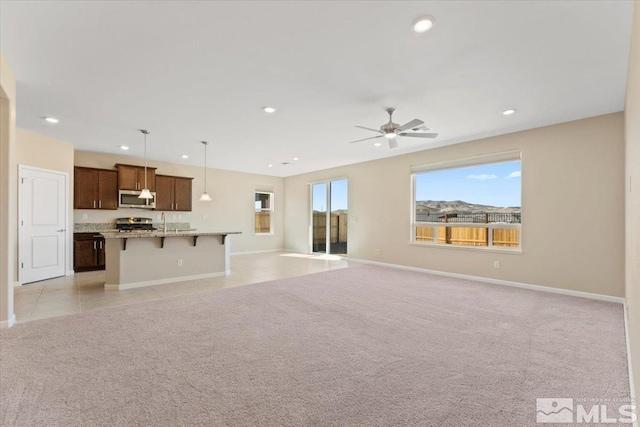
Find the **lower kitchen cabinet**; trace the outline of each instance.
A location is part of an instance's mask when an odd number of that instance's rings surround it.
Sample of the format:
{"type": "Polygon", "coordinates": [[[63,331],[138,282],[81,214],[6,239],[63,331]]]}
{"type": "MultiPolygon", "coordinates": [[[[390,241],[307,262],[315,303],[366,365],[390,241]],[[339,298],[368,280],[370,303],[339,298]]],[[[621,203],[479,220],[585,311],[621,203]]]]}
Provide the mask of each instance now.
{"type": "Polygon", "coordinates": [[[78,272],[82,271],[103,270],[105,269],[105,240],[101,235],[94,233],[74,233],[74,271],[78,272]]]}

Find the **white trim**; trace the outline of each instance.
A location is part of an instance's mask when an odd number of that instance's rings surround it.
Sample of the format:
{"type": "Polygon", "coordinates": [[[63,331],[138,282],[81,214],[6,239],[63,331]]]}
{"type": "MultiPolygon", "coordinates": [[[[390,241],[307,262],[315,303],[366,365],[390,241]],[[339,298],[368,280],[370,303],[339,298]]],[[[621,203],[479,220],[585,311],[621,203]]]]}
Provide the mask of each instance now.
{"type": "Polygon", "coordinates": [[[504,253],[520,255],[524,253],[520,248],[514,248],[495,246],[469,246],[461,245],[443,244],[439,244],[428,242],[408,242],[409,246],[413,246],[422,247],[444,249],[466,250],[487,252],[504,253]]]}
{"type": "Polygon", "coordinates": [[[518,160],[521,160],[521,149],[498,152],[451,160],[446,160],[427,164],[413,165],[409,168],[411,173],[431,172],[445,169],[466,167],[487,164],[500,163],[518,160]]]}
{"type": "Polygon", "coordinates": [[[257,254],[261,253],[280,252],[285,250],[283,249],[270,249],[266,250],[263,250],[247,251],[231,252],[230,254],[231,256],[238,255],[257,254]]]}
{"type": "Polygon", "coordinates": [[[11,318],[9,320],[5,321],[0,321],[0,329],[6,329],[12,327],[16,322],[16,318],[15,314],[12,314],[11,318]]]}
{"type": "Polygon", "coordinates": [[[22,286],[22,283],[19,281],[14,281],[13,286],[14,288],[22,286]]]}
{"type": "Polygon", "coordinates": [[[70,276],[75,274],[75,272],[72,268],[71,270],[68,270],[66,274],[66,276],[70,276]]]}
{"type": "Polygon", "coordinates": [[[566,295],[616,303],[624,304],[624,297],[619,297],[564,289],[552,287],[489,278],[441,271],[381,262],[355,258],[343,257],[348,261],[359,263],[370,264],[399,269],[437,275],[500,285],[508,286],[537,291],[566,295]]]}
{"type": "MultiPolygon", "coordinates": [[[[628,306],[625,302],[623,313],[624,318],[625,334],[627,357],[628,370],[630,391],[630,395],[631,403],[636,405],[635,407],[636,415],[639,415],[639,403],[636,398],[635,391],[634,377],[633,372],[631,352],[629,333],[628,316],[628,306]]],[[[633,427],[638,427],[638,418],[633,424],[633,427]]]]}
{"type": "Polygon", "coordinates": [[[199,275],[185,276],[147,281],[122,284],[105,284],[105,290],[109,291],[129,289],[172,283],[201,279],[224,276],[230,274],[230,270],[227,270],[223,272],[201,274],[199,275]]]}

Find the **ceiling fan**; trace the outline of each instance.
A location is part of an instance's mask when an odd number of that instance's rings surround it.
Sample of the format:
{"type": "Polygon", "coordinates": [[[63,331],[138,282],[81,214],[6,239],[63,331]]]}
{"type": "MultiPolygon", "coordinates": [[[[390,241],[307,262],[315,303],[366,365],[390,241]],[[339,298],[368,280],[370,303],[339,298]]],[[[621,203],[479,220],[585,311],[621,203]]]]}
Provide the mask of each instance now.
{"type": "Polygon", "coordinates": [[[403,125],[400,125],[392,121],[392,116],[395,110],[394,108],[387,108],[386,110],[389,115],[389,122],[381,126],[379,130],[374,129],[361,126],[354,126],[359,128],[372,131],[381,134],[377,136],[349,142],[352,143],[385,137],[389,140],[389,149],[398,148],[397,136],[423,138],[435,138],[439,135],[437,133],[421,132],[405,132],[408,130],[431,130],[423,126],[424,122],[418,119],[415,119],[403,125]]]}

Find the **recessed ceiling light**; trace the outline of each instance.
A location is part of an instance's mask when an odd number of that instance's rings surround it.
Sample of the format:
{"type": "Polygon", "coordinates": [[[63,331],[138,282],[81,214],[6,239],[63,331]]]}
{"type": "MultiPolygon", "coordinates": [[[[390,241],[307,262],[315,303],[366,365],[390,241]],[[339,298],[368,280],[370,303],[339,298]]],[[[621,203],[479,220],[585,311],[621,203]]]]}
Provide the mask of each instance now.
{"type": "Polygon", "coordinates": [[[51,117],[45,117],[45,119],[47,122],[52,123],[54,124],[59,122],[59,120],[55,118],[51,117]]]}
{"type": "Polygon", "coordinates": [[[269,164],[268,167],[271,167],[269,168],[273,167],[273,164],[269,164]]]}
{"type": "Polygon", "coordinates": [[[272,114],[276,112],[276,108],[271,106],[266,106],[264,107],[263,108],[264,112],[269,113],[267,114],[272,114]]]}
{"type": "Polygon", "coordinates": [[[297,157],[293,157],[294,162],[295,161],[298,161],[300,159],[297,157]]]}
{"type": "Polygon", "coordinates": [[[508,109],[504,111],[503,110],[502,114],[507,116],[510,115],[512,115],[518,110],[514,109],[508,109]]]}
{"type": "Polygon", "coordinates": [[[185,154],[184,154],[180,156],[182,157],[180,158],[187,159],[189,156],[185,154]]]}
{"type": "Polygon", "coordinates": [[[129,146],[123,145],[122,144],[119,148],[122,150],[129,150],[129,146]]]}
{"type": "Polygon", "coordinates": [[[378,147],[382,145],[383,144],[379,142],[375,142],[377,143],[374,143],[374,146],[378,147]]]}
{"type": "Polygon", "coordinates": [[[419,33],[424,33],[430,30],[433,26],[435,21],[434,17],[430,16],[423,16],[414,21],[412,25],[414,32],[419,33]]]}

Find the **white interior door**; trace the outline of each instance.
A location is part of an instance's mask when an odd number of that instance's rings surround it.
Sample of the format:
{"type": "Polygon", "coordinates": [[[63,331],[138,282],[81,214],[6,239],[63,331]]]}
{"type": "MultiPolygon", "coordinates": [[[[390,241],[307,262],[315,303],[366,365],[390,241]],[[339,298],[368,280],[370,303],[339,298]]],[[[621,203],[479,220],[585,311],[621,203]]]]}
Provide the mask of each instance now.
{"type": "Polygon", "coordinates": [[[48,279],[65,275],[67,233],[66,232],[66,211],[67,201],[66,184],[67,178],[66,174],[21,167],[21,183],[20,187],[21,209],[21,235],[20,239],[21,251],[21,280],[22,284],[48,279]]]}

